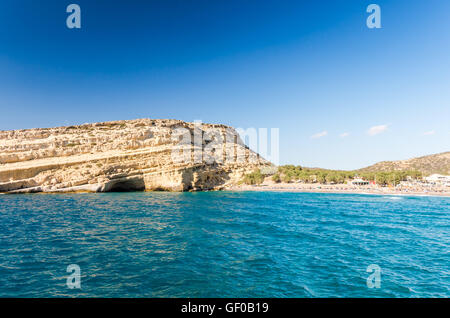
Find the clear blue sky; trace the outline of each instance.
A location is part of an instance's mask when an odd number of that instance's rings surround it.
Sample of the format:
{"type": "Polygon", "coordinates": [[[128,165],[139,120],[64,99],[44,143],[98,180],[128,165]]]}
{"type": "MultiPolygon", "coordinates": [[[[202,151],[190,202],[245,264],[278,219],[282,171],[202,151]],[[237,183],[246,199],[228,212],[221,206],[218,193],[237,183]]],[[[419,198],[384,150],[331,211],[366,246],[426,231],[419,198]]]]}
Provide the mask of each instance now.
{"type": "Polygon", "coordinates": [[[348,1],[265,1],[230,0],[128,1],[101,0],[39,1],[8,0],[0,2],[0,130],[53,126],[145,117],[221,123],[243,128],[280,127],[280,162],[343,169],[359,168],[381,160],[405,159],[414,156],[450,150],[450,0],[348,1]],[[78,3],[82,11],[82,29],[75,30],[66,28],[66,5],[78,3]],[[366,8],[372,2],[381,6],[382,29],[368,29],[366,8]],[[378,125],[378,134],[371,136],[367,130],[378,125]]]}

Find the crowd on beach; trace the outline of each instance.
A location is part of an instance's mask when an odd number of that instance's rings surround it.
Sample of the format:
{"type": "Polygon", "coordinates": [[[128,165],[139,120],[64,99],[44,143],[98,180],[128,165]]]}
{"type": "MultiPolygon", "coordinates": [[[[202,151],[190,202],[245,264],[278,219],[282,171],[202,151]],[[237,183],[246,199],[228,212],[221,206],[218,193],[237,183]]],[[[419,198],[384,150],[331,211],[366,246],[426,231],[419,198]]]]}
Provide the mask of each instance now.
{"type": "Polygon", "coordinates": [[[402,186],[392,187],[383,187],[378,185],[358,186],[347,184],[328,184],[306,183],[283,183],[266,182],[256,185],[252,185],[242,184],[232,188],[233,190],[250,191],[262,191],[307,192],[341,193],[355,193],[378,194],[389,194],[422,195],[429,195],[450,196],[450,187],[445,188],[443,187],[406,187],[402,186]]]}

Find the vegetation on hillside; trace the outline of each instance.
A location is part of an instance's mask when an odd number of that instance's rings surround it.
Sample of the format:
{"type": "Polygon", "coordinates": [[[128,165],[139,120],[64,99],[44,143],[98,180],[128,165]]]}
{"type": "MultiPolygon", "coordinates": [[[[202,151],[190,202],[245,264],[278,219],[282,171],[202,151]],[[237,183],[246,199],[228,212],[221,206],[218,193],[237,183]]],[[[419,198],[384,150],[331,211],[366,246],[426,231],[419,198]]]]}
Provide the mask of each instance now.
{"type": "Polygon", "coordinates": [[[380,162],[368,167],[358,170],[361,172],[386,172],[397,171],[416,170],[421,172],[425,175],[428,175],[436,173],[439,174],[450,174],[450,152],[446,152],[406,160],[394,161],[386,161],[380,162]]]}
{"type": "MultiPolygon", "coordinates": [[[[277,172],[271,176],[271,180],[277,183],[282,182],[286,183],[295,182],[329,184],[342,184],[348,181],[356,178],[360,178],[367,181],[371,181],[383,186],[390,185],[396,185],[401,181],[405,181],[409,177],[413,179],[422,179],[422,173],[415,170],[369,172],[355,171],[334,170],[311,168],[304,168],[300,166],[288,165],[279,166],[277,172]]],[[[264,181],[265,175],[261,174],[260,170],[255,170],[254,172],[245,175],[241,182],[242,183],[250,185],[255,185],[260,184],[264,181]]]]}
{"type": "MultiPolygon", "coordinates": [[[[305,168],[300,166],[289,165],[279,166],[277,171],[271,175],[271,180],[277,183],[282,182],[286,183],[295,182],[330,184],[341,184],[353,179],[358,178],[384,186],[389,185],[395,185],[410,178],[419,180],[423,177],[434,173],[443,174],[450,174],[450,152],[443,153],[420,157],[407,160],[395,161],[384,161],[362,169],[350,171],[309,168],[305,168]]],[[[246,175],[241,182],[248,184],[261,184],[267,175],[262,175],[259,170],[246,175]]]]}

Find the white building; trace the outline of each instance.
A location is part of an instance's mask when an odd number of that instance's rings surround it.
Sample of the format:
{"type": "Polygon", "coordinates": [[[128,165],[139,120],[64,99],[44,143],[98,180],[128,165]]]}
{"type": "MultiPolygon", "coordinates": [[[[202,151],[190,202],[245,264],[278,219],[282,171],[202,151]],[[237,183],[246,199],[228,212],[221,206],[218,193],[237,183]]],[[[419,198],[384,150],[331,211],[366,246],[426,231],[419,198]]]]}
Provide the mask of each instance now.
{"type": "Polygon", "coordinates": [[[450,176],[437,174],[434,174],[424,178],[426,182],[438,185],[450,186],[450,176]]]}

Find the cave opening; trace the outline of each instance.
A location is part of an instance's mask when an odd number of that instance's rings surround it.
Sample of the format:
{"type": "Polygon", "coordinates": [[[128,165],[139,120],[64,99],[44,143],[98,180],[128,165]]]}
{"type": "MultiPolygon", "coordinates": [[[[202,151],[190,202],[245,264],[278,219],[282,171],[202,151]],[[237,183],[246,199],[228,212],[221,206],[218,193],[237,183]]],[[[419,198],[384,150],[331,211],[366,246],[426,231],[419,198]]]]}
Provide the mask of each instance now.
{"type": "Polygon", "coordinates": [[[111,186],[109,190],[106,192],[130,192],[145,191],[145,184],[143,179],[134,179],[130,180],[126,180],[117,182],[111,186]]]}

